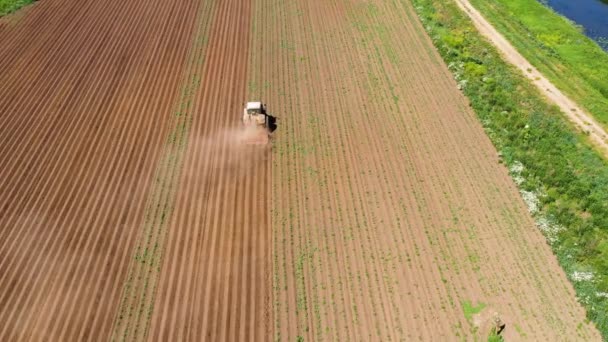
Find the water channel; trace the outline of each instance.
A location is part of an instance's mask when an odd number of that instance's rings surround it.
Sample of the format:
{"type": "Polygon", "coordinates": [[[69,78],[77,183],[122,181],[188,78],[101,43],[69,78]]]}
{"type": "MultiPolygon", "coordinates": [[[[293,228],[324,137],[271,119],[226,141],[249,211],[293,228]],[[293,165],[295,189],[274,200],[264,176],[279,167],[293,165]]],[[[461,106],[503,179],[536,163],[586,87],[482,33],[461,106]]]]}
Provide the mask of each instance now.
{"type": "Polygon", "coordinates": [[[608,51],[608,0],[539,0],[543,3],[554,9],[555,11],[568,18],[585,29],[585,34],[597,42],[604,50],[608,51]]]}

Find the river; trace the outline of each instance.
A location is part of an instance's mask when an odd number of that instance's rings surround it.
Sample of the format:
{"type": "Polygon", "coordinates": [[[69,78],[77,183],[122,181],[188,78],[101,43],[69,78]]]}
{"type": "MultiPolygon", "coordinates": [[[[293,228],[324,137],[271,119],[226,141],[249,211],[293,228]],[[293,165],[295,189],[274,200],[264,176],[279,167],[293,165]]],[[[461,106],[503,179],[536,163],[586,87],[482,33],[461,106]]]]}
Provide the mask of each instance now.
{"type": "Polygon", "coordinates": [[[559,13],[585,28],[585,34],[597,42],[608,52],[608,0],[540,0],[544,3],[559,13]]]}

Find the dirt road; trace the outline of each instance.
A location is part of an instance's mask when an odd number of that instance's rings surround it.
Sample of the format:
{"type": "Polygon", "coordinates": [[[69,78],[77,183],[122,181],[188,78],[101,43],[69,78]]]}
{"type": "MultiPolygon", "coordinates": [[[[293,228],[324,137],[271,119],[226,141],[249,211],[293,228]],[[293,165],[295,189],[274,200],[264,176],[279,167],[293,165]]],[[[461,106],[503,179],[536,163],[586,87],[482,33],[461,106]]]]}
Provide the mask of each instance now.
{"type": "Polygon", "coordinates": [[[608,157],[608,133],[587,113],[573,101],[565,95],[524,58],[467,0],[455,0],[459,6],[471,19],[477,29],[484,36],[494,45],[507,61],[519,69],[539,90],[547,99],[559,107],[570,121],[583,132],[587,133],[591,141],[602,150],[608,157]]]}

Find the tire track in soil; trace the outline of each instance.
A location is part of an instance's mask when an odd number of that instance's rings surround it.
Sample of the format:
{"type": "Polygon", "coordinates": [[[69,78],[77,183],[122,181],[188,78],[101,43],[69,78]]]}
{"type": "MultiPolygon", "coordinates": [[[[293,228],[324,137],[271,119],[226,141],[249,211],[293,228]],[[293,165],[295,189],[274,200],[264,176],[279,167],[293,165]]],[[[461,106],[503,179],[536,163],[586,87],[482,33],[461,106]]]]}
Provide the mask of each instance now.
{"type": "Polygon", "coordinates": [[[237,126],[245,99],[251,5],[249,1],[226,0],[219,3],[209,41],[209,53],[203,75],[201,90],[196,96],[195,105],[197,114],[194,118],[192,130],[174,216],[170,225],[167,247],[156,305],[158,309],[153,314],[150,340],[171,338],[194,340],[237,340],[241,337],[257,340],[267,339],[266,323],[266,260],[269,250],[268,242],[263,238],[270,227],[268,213],[270,168],[267,150],[244,146],[239,142],[237,126]]]}
{"type": "MultiPolygon", "coordinates": [[[[143,198],[154,162],[168,115],[165,103],[173,100],[177,78],[172,76],[175,70],[180,68],[188,45],[179,42],[189,41],[190,30],[179,30],[179,25],[159,25],[175,18],[181,18],[180,22],[190,22],[188,6],[175,7],[175,12],[163,11],[163,15],[147,15],[143,8],[161,8],[155,5],[169,6],[166,2],[156,2],[143,7],[133,3],[117,16],[111,9],[119,3],[115,2],[99,7],[87,7],[82,21],[57,18],[54,22],[58,40],[46,42],[73,63],[61,62],[61,58],[49,59],[47,65],[55,65],[41,74],[33,62],[28,70],[37,82],[28,82],[28,78],[7,80],[3,85],[10,89],[22,89],[28,84],[30,96],[36,101],[8,103],[12,110],[1,121],[3,128],[20,118],[31,123],[45,122],[42,118],[56,124],[57,132],[72,126],[66,135],[49,135],[46,140],[47,153],[42,155],[21,151],[2,155],[17,161],[2,170],[9,172],[3,179],[9,187],[1,188],[3,194],[20,188],[3,206],[0,218],[1,234],[15,245],[3,244],[1,296],[4,310],[0,313],[4,323],[1,335],[3,340],[13,340],[18,333],[33,339],[47,338],[62,339],[78,336],[102,336],[109,331],[108,321],[95,319],[112,315],[118,298],[107,296],[125,275],[124,260],[133,244],[132,233],[142,209],[139,199],[143,198]],[[88,40],[85,35],[113,22],[113,33],[120,38],[110,41],[88,40]],[[104,288],[86,282],[91,270],[100,270],[95,274],[106,279],[104,288]],[[132,104],[143,103],[143,96],[149,96],[152,88],[157,96],[145,106],[136,109],[132,104]],[[27,166],[48,158],[49,163],[30,174],[27,166]],[[72,27],[81,27],[81,36],[66,37],[65,32],[72,27]],[[87,54],[95,53],[95,45],[100,58],[106,53],[107,59],[91,59],[87,54]],[[95,313],[95,317],[81,317],[79,310],[95,313]],[[119,20],[121,16],[144,19],[140,21],[119,20]],[[136,51],[137,44],[126,44],[134,41],[143,43],[144,48],[136,51]],[[73,45],[83,36],[83,44],[76,46],[65,43],[68,39],[73,45]],[[30,310],[46,303],[47,310],[30,310]],[[31,175],[37,176],[34,182],[23,182],[31,175]],[[76,75],[89,72],[89,80],[76,75]],[[19,323],[29,324],[29,329],[21,329],[19,323]],[[53,88],[55,96],[47,96],[47,91],[53,88]],[[144,28],[153,20],[160,24],[144,28]],[[28,300],[24,308],[15,303],[28,300]],[[151,78],[149,73],[155,70],[160,73],[151,78]],[[77,87],[71,84],[75,76],[78,80],[77,87]],[[114,260],[111,266],[100,261],[114,260]],[[95,123],[96,114],[104,119],[95,123]],[[29,111],[37,105],[43,110],[29,111]],[[30,272],[15,272],[28,267],[30,272]],[[123,209],[121,216],[116,214],[117,209],[123,209]],[[15,170],[27,171],[24,176],[15,170]],[[145,39],[146,34],[156,39],[145,39]],[[152,107],[155,115],[148,114],[152,107]],[[96,229],[84,229],[90,225],[96,229]]],[[[14,136],[2,141],[10,144],[16,140],[27,146],[37,146],[39,131],[11,131],[14,136]]],[[[29,13],[36,18],[44,7],[37,7],[29,13]]],[[[43,41],[37,35],[25,41],[31,43],[43,41]]],[[[19,57],[26,61],[36,55],[30,54],[19,57]]],[[[60,17],[66,13],[60,12],[54,14],[60,17]]],[[[18,51],[17,47],[6,54],[18,51]]]]}
{"type": "MultiPolygon", "coordinates": [[[[288,28],[288,17],[284,12],[284,6],[274,7],[272,2],[266,1],[256,1],[254,6],[253,25],[254,34],[252,38],[252,64],[249,91],[253,98],[271,99],[272,106],[281,118],[285,111],[296,110],[286,106],[291,104],[275,92],[278,87],[274,87],[274,81],[281,82],[279,86],[285,89],[287,84],[295,84],[291,71],[286,62],[288,55],[280,53],[279,43],[282,32],[294,32],[288,28]],[[277,77],[277,72],[284,71],[283,77],[277,77]],[[275,12],[278,8],[282,12],[275,12]]],[[[298,322],[295,310],[287,311],[289,303],[296,301],[293,291],[294,296],[285,300],[273,294],[272,304],[275,318],[282,314],[281,308],[285,307],[285,314],[290,315],[292,322],[298,322]]],[[[283,202],[275,202],[277,190],[274,183],[272,189],[273,206],[272,213],[274,222],[277,210],[276,205],[283,202]]],[[[293,126],[284,126],[281,120],[280,127],[276,140],[280,143],[284,131],[293,129],[293,126]]],[[[279,284],[277,268],[273,265],[273,287],[275,292],[279,284]]],[[[279,320],[272,320],[276,337],[280,337],[281,326],[279,320]]],[[[277,163],[273,162],[273,177],[281,177],[284,169],[275,167],[277,163]]],[[[276,231],[277,227],[273,225],[272,242],[275,249],[277,245],[276,231]]],[[[295,260],[294,256],[285,250],[282,253],[287,260],[295,260]]],[[[272,256],[274,265],[277,265],[276,254],[272,256]]],[[[283,212],[290,212],[288,207],[282,207],[283,212]]],[[[283,141],[283,144],[289,144],[289,141],[283,141]]],[[[278,153],[282,153],[280,147],[278,153]]],[[[291,169],[289,165],[285,167],[291,169]]]]}

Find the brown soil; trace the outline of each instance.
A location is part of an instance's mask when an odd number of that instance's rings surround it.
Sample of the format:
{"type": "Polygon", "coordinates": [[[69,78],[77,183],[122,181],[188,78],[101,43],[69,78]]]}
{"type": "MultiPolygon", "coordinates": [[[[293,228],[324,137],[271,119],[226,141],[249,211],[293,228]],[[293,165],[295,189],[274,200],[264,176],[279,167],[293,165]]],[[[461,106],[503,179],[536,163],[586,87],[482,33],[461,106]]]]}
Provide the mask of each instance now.
{"type": "Polygon", "coordinates": [[[0,208],[0,341],[115,339],[138,340],[294,340],[301,335],[307,340],[470,340],[483,332],[487,317],[497,310],[507,325],[507,339],[553,340],[600,339],[596,330],[584,322],[584,312],[574,299],[574,292],[524,206],[505,168],[496,161],[496,152],[421,27],[409,3],[349,0],[268,1],[264,0],[106,2],[57,0],[40,2],[14,25],[0,27],[0,208]],[[238,125],[244,100],[264,100],[279,123],[271,148],[243,145],[238,125]],[[464,301],[487,303],[486,309],[468,321],[461,308],[464,301]]]}
{"type": "Polygon", "coordinates": [[[71,2],[67,0],[41,3],[0,26],[1,131],[0,223],[2,240],[0,266],[0,340],[79,340],[86,339],[243,340],[249,336],[261,341],[270,334],[270,248],[270,147],[245,145],[252,136],[237,126],[245,99],[251,3],[244,1],[200,2],[71,2]]]}
{"type": "Polygon", "coordinates": [[[350,0],[281,2],[263,0],[255,1],[249,97],[263,98],[280,121],[273,147],[272,215],[274,339],[294,342],[298,336],[310,341],[332,340],[347,341],[421,340],[438,341],[486,339],[488,324],[483,318],[498,311],[506,324],[506,340],[600,340],[597,330],[585,322],[585,315],[568,280],[530,216],[504,166],[498,163],[496,152],[420,24],[410,3],[350,0]],[[479,316],[464,318],[463,302],[487,304],[479,316]]]}
{"type": "Polygon", "coordinates": [[[199,1],[79,1],[59,0],[39,2],[13,24],[0,28],[0,197],[0,340],[7,341],[47,339],[57,341],[94,339],[108,340],[138,231],[142,223],[145,202],[178,94],[182,70],[188,53],[199,1]]]}
{"type": "Polygon", "coordinates": [[[25,6],[18,10],[12,13],[0,17],[0,35],[3,30],[7,28],[18,24],[22,19],[26,17],[31,10],[37,5],[37,1],[33,3],[25,6]]]}
{"type": "Polygon", "coordinates": [[[248,146],[243,141],[249,139],[249,132],[239,127],[242,113],[243,102],[257,100],[245,98],[251,7],[250,1],[231,0],[219,2],[215,5],[213,24],[208,36],[208,51],[201,73],[201,85],[194,99],[194,115],[174,212],[168,227],[166,247],[149,335],[150,340],[234,341],[253,340],[265,340],[268,333],[265,323],[268,319],[269,283],[265,278],[269,270],[270,212],[270,150],[262,146],[248,146]]]}

